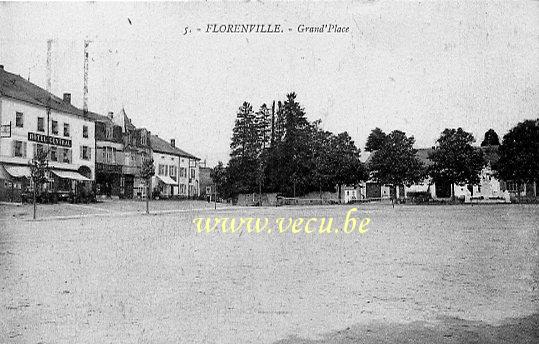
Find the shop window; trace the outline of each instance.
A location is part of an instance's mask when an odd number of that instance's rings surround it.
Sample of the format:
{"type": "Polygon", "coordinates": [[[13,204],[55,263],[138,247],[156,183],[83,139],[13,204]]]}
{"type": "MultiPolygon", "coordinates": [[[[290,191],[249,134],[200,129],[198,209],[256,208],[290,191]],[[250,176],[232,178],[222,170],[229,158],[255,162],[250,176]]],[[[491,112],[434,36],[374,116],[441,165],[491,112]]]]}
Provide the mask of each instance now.
{"type": "Polygon", "coordinates": [[[87,146],[81,146],[81,152],[80,150],[81,155],[81,159],[84,160],[91,160],[91,148],[87,146]]]}
{"type": "Polygon", "coordinates": [[[26,157],[26,151],[27,143],[22,141],[14,140],[13,143],[13,156],[16,157],[26,157]]]}
{"type": "Polygon", "coordinates": [[[58,160],[57,151],[57,147],[53,146],[50,149],[50,160],[52,161],[56,161],[58,160]]]}

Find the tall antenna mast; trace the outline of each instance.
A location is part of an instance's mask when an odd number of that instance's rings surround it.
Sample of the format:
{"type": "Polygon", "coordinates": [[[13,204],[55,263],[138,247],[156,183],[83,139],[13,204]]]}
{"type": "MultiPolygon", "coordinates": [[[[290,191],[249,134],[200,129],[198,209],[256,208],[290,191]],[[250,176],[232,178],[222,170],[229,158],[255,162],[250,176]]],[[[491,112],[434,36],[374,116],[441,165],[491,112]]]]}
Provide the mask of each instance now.
{"type": "Polygon", "coordinates": [[[47,55],[46,64],[47,72],[46,89],[48,94],[47,97],[47,105],[46,109],[47,113],[47,136],[51,135],[50,134],[50,119],[51,107],[50,109],[51,98],[52,82],[51,84],[52,72],[52,47],[53,39],[47,39],[47,55]]]}
{"type": "Polygon", "coordinates": [[[83,113],[84,117],[86,117],[88,113],[88,82],[89,60],[89,55],[88,51],[89,45],[92,42],[89,40],[85,40],[84,43],[84,74],[83,95],[83,113]]]}

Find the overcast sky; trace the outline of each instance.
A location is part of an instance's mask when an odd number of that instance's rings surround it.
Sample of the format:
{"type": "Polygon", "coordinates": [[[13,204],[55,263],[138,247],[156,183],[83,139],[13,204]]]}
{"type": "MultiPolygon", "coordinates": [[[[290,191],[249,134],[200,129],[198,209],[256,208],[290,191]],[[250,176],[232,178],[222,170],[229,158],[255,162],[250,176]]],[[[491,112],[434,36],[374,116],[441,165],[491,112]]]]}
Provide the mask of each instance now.
{"type": "Polygon", "coordinates": [[[322,118],[324,128],[335,132],[348,131],[362,149],[371,129],[378,126],[387,132],[398,128],[416,137],[416,147],[431,147],[444,128],[461,126],[481,140],[485,131],[493,127],[500,136],[521,120],[539,117],[539,1],[421,2],[368,1],[343,3],[273,3],[265,1],[211,4],[201,3],[107,3],[0,3],[0,62],[6,70],[20,75],[43,87],[46,83],[47,40],[52,38],[52,92],[58,95],[70,91],[74,105],[82,107],[83,71],[83,41],[90,38],[89,91],[89,110],[104,114],[124,108],[137,127],[145,127],[165,139],[176,138],[177,145],[212,164],[228,159],[230,138],[237,109],[243,101],[250,101],[256,110],[262,104],[285,98],[286,93],[295,91],[311,120],[322,118]],[[195,31],[198,26],[204,30],[207,23],[277,23],[286,28],[283,34],[207,34],[195,31]],[[350,27],[350,32],[343,34],[302,34],[295,32],[299,24],[314,26],[328,23],[350,27]],[[194,30],[190,35],[183,35],[186,25],[194,30]]]}

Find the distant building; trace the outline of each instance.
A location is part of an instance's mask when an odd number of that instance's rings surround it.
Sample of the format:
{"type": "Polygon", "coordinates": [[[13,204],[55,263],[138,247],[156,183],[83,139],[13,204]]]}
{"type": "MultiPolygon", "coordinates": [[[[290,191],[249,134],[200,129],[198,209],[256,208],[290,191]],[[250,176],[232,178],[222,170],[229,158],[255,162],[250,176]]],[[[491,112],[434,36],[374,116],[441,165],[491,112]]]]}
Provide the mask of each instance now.
{"type": "Polygon", "coordinates": [[[123,109],[116,115],[112,112],[105,116],[89,112],[89,117],[95,121],[96,129],[96,189],[99,196],[118,198],[144,198],[146,190],[140,176],[140,172],[143,160],[151,158],[150,133],[144,128],[138,129],[133,125],[123,109]]]}
{"type": "Polygon", "coordinates": [[[200,159],[191,154],[184,151],[176,146],[175,139],[171,139],[170,143],[160,138],[156,135],[151,135],[150,138],[153,157],[155,168],[155,174],[152,180],[152,192],[160,197],[168,198],[172,197],[185,198],[195,198],[200,196],[200,178],[199,163],[200,159]]]}
{"type": "Polygon", "coordinates": [[[20,201],[22,191],[31,187],[29,162],[40,149],[48,152],[50,170],[49,181],[43,188],[53,191],[74,192],[81,188],[90,189],[95,178],[95,124],[83,111],[71,105],[71,95],[66,93],[60,98],[17,75],[5,71],[3,66],[0,66],[0,123],[2,127],[2,136],[0,140],[0,200],[9,201],[20,201]]]}

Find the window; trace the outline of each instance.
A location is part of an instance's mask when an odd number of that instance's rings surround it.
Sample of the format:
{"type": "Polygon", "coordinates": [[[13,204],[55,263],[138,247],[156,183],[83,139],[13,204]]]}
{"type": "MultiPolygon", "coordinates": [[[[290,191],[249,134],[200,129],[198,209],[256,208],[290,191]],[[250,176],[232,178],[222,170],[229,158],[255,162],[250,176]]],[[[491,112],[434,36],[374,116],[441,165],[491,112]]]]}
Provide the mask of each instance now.
{"type": "Polygon", "coordinates": [[[40,153],[44,151],[44,146],[41,144],[34,144],[34,157],[36,157],[38,153],[40,153]]]}
{"type": "Polygon", "coordinates": [[[84,138],[88,138],[88,127],[87,125],[83,125],[83,136],[84,138]]]}
{"type": "Polygon", "coordinates": [[[54,120],[52,120],[51,129],[53,135],[58,135],[58,121],[54,120]]]}
{"type": "Polygon", "coordinates": [[[81,159],[84,160],[90,160],[91,158],[91,148],[87,146],[81,146],[80,155],[81,153],[81,159]]]}
{"type": "Polygon", "coordinates": [[[69,137],[70,135],[70,128],[68,123],[64,123],[63,130],[64,132],[63,133],[64,137],[69,137]]]}
{"type": "Polygon", "coordinates": [[[507,182],[507,190],[511,192],[518,192],[518,184],[515,182],[507,182]]]}
{"type": "Polygon", "coordinates": [[[46,131],[44,129],[44,117],[38,117],[37,127],[37,131],[42,132],[46,131]]]}
{"type": "Polygon", "coordinates": [[[182,194],[186,194],[186,185],[184,184],[180,184],[180,193],[182,194]]]}
{"type": "Polygon", "coordinates": [[[191,169],[191,177],[189,178],[195,178],[195,169],[191,169]]]}
{"type": "Polygon", "coordinates": [[[60,148],[59,150],[61,161],[62,162],[66,163],[70,163],[72,159],[71,149],[64,148],[60,148]]]}
{"type": "Polygon", "coordinates": [[[27,144],[28,143],[16,140],[14,141],[13,142],[13,156],[16,157],[26,157],[26,150],[27,144]]]}
{"type": "Polygon", "coordinates": [[[158,167],[158,175],[164,175],[164,170],[165,166],[161,164],[159,164],[158,167]]]}
{"type": "Polygon", "coordinates": [[[112,140],[113,138],[113,127],[111,125],[107,125],[106,128],[106,139],[108,140],[112,140]]]}
{"type": "Polygon", "coordinates": [[[58,160],[57,153],[57,147],[53,146],[51,146],[50,151],[50,157],[51,161],[56,161],[58,160]]]}
{"type": "Polygon", "coordinates": [[[110,164],[115,164],[116,162],[116,149],[112,147],[104,147],[104,162],[110,164]]]}
{"type": "Polygon", "coordinates": [[[16,127],[22,128],[24,125],[24,117],[23,113],[19,112],[16,112],[16,127]]]}
{"type": "Polygon", "coordinates": [[[169,174],[172,179],[176,180],[177,176],[177,168],[178,167],[170,165],[172,166],[169,166],[169,174]]]}

